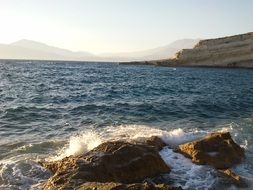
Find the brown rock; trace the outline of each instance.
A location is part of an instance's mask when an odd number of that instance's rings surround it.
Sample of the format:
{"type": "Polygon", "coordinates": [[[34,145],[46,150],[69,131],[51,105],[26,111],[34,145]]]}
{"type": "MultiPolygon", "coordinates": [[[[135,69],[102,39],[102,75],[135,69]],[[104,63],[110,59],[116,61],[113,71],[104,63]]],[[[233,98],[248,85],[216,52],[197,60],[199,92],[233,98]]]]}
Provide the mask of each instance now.
{"type": "Polygon", "coordinates": [[[236,186],[237,187],[244,188],[248,187],[248,185],[245,179],[235,173],[230,169],[225,169],[227,170],[220,170],[221,173],[220,173],[222,177],[226,177],[225,178],[222,183],[226,185],[231,185],[231,184],[236,186]]]}
{"type": "Polygon", "coordinates": [[[153,146],[142,144],[134,144],[126,142],[117,141],[113,142],[107,142],[100,145],[89,152],[80,156],[73,156],[67,157],[59,161],[42,163],[42,165],[52,171],[54,174],[45,185],[43,189],[72,189],[86,182],[99,182],[136,183],[140,182],[147,177],[151,177],[170,172],[170,168],[165,163],[160,156],[158,151],[153,146]]]}
{"type": "Polygon", "coordinates": [[[145,144],[153,146],[159,151],[165,146],[167,145],[160,139],[160,138],[156,136],[153,136],[149,138],[144,141],[145,144]]]}
{"type": "Polygon", "coordinates": [[[92,182],[88,182],[81,185],[81,186],[76,189],[79,190],[182,190],[182,188],[180,187],[172,187],[168,185],[164,184],[151,184],[146,182],[144,183],[127,184],[115,183],[112,182],[108,183],[102,183],[92,182]]]}
{"type": "Polygon", "coordinates": [[[242,148],[233,141],[229,132],[215,132],[217,133],[212,133],[208,135],[202,139],[180,145],[177,151],[192,159],[194,163],[202,165],[207,164],[212,166],[218,169],[226,169],[240,162],[244,156],[244,149],[242,148]]]}

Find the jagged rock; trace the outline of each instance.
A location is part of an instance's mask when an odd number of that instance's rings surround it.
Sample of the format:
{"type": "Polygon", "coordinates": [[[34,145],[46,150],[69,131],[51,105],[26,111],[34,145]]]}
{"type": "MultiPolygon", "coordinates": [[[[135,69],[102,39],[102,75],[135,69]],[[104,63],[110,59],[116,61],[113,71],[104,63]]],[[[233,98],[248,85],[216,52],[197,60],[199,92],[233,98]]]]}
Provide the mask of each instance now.
{"type": "Polygon", "coordinates": [[[47,181],[43,188],[44,189],[72,189],[87,182],[99,182],[136,183],[140,182],[146,178],[156,176],[160,174],[170,172],[170,168],[165,163],[160,156],[156,147],[144,144],[130,143],[128,142],[117,141],[113,142],[107,142],[102,144],[85,154],[78,156],[73,156],[67,157],[59,161],[51,162],[42,162],[41,164],[55,174],[47,181]]]}
{"type": "Polygon", "coordinates": [[[160,138],[156,136],[151,136],[153,137],[148,138],[144,141],[144,145],[145,144],[153,146],[159,151],[165,146],[167,145],[160,139],[160,138]]]}
{"type": "Polygon", "coordinates": [[[225,169],[227,170],[220,170],[220,177],[223,177],[222,184],[225,185],[233,185],[237,187],[244,188],[248,187],[248,185],[245,179],[238,175],[230,169],[225,169]]]}
{"type": "Polygon", "coordinates": [[[215,132],[217,133],[212,133],[208,135],[202,139],[180,145],[179,146],[177,151],[183,154],[187,157],[191,158],[194,163],[202,165],[207,164],[212,166],[218,169],[226,169],[240,162],[244,156],[244,149],[242,148],[233,141],[229,132],[215,132]]]}
{"type": "Polygon", "coordinates": [[[78,187],[77,186],[77,190],[182,190],[182,188],[180,187],[172,187],[168,185],[164,184],[153,184],[145,182],[145,183],[126,184],[118,183],[112,183],[114,182],[106,183],[88,182],[87,182],[78,187]]]}

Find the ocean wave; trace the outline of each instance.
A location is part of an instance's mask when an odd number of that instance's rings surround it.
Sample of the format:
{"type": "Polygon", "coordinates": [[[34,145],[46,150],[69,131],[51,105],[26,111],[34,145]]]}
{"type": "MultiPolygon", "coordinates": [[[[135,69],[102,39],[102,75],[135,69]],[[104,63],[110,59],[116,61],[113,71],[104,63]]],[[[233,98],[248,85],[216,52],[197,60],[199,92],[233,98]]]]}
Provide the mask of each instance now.
{"type": "Polygon", "coordinates": [[[3,160],[0,161],[0,189],[10,189],[25,190],[30,189],[32,185],[36,185],[38,187],[47,179],[50,177],[50,173],[27,155],[21,155],[13,157],[3,160]]]}
{"type": "MultiPolygon", "coordinates": [[[[175,153],[171,147],[177,146],[179,144],[197,139],[213,131],[229,131],[233,137],[237,137],[240,130],[239,124],[233,123],[227,123],[229,124],[222,125],[217,128],[204,131],[204,130],[191,129],[186,131],[181,128],[177,128],[170,130],[166,130],[144,125],[131,125],[109,126],[101,129],[93,130],[85,130],[76,135],[70,137],[68,142],[64,148],[57,155],[50,158],[49,160],[59,160],[66,156],[82,154],[92,149],[101,143],[114,140],[135,141],[141,141],[152,136],[158,136],[170,147],[165,147],[159,152],[164,161],[172,168],[171,173],[165,174],[164,179],[175,182],[175,185],[181,185],[185,189],[214,189],[222,186],[222,182],[215,169],[209,166],[200,166],[191,162],[191,160],[178,153],[175,153]]],[[[253,179],[251,174],[247,175],[245,173],[248,163],[243,162],[243,163],[233,168],[242,176],[250,182],[253,179]]],[[[247,148],[245,141],[241,141],[241,146],[247,148]]],[[[226,189],[233,189],[233,187],[223,187],[226,189]]]]}
{"type": "Polygon", "coordinates": [[[181,185],[183,189],[212,189],[212,188],[216,182],[216,177],[217,175],[215,169],[212,168],[208,166],[203,166],[197,165],[192,163],[191,160],[185,157],[181,154],[173,152],[173,150],[167,147],[164,147],[160,152],[161,157],[162,157],[166,164],[167,164],[171,167],[172,167],[171,171],[166,177],[171,180],[175,181],[181,185]]]}
{"type": "MultiPolygon", "coordinates": [[[[148,137],[157,136],[161,138],[170,147],[164,147],[159,153],[166,163],[172,167],[171,173],[165,175],[165,179],[172,181],[176,184],[181,186],[186,189],[213,189],[218,182],[216,171],[208,166],[199,166],[192,163],[191,161],[180,154],[173,152],[172,147],[182,143],[196,139],[201,137],[213,130],[230,131],[233,137],[239,137],[235,135],[239,133],[240,129],[239,125],[232,123],[219,126],[217,128],[208,130],[193,129],[188,129],[176,128],[168,130],[163,130],[159,128],[145,125],[128,125],[110,126],[102,128],[93,128],[85,129],[74,135],[71,135],[66,142],[66,140],[59,140],[30,144],[21,144],[12,151],[19,153],[19,156],[10,157],[0,161],[0,189],[9,188],[25,190],[26,189],[39,189],[44,182],[49,178],[50,173],[37,164],[38,159],[45,159],[49,161],[58,160],[71,155],[80,155],[92,149],[98,145],[106,141],[120,140],[129,141],[141,141],[148,137]],[[37,157],[39,152],[40,158],[37,157]]],[[[251,163],[245,162],[232,169],[234,169],[241,175],[248,178],[249,182],[252,178],[247,166],[251,163]]],[[[241,146],[246,141],[241,140],[241,146]]]]}
{"type": "MultiPolygon", "coordinates": [[[[175,147],[180,144],[200,138],[214,130],[222,132],[231,132],[232,136],[236,138],[241,129],[238,124],[234,123],[224,124],[213,129],[206,130],[202,130],[195,128],[190,129],[176,128],[170,130],[166,130],[155,127],[144,125],[128,125],[110,126],[102,128],[92,129],[85,129],[69,137],[69,139],[62,149],[58,152],[56,156],[50,157],[51,160],[58,160],[71,155],[79,155],[84,153],[92,149],[102,143],[108,141],[122,140],[125,141],[137,141],[141,142],[147,138],[154,136],[160,137],[165,143],[171,147],[175,147]]],[[[239,143],[240,143],[242,147],[247,148],[248,142],[246,139],[239,139],[239,143]]]]}
{"type": "Polygon", "coordinates": [[[121,125],[119,126],[110,126],[95,130],[87,129],[77,134],[70,137],[68,142],[61,151],[58,152],[58,155],[49,158],[49,160],[58,160],[71,155],[79,155],[84,153],[92,149],[102,143],[108,141],[120,140],[129,141],[142,141],[147,138],[153,136],[157,136],[161,138],[165,143],[171,146],[175,146],[184,142],[189,141],[195,139],[204,133],[195,129],[191,131],[185,132],[182,128],[178,128],[168,131],[144,125],[121,125]]]}
{"type": "Polygon", "coordinates": [[[62,145],[67,142],[65,141],[56,140],[54,141],[48,141],[36,143],[27,143],[22,146],[20,146],[12,150],[20,154],[35,153],[45,154],[49,152],[56,151],[54,150],[62,148],[62,145]]]}
{"type": "Polygon", "coordinates": [[[59,160],[65,157],[72,155],[79,155],[84,153],[94,148],[103,142],[100,136],[96,132],[91,130],[87,130],[87,131],[80,133],[82,134],[75,135],[70,137],[69,140],[68,144],[63,147],[58,153],[58,155],[50,157],[46,160],[52,161],[55,160],[59,160]]]}

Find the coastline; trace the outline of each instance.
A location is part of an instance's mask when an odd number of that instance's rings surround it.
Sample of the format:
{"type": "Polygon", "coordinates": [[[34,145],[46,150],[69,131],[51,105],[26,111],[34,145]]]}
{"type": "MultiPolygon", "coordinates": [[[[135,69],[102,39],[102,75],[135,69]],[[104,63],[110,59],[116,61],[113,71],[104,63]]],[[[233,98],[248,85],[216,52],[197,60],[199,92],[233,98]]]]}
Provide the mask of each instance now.
{"type": "Polygon", "coordinates": [[[129,62],[120,62],[117,64],[122,65],[131,65],[135,66],[144,65],[148,66],[163,67],[180,68],[209,68],[226,69],[253,69],[253,59],[251,65],[247,66],[230,65],[226,66],[222,65],[197,65],[191,64],[191,65],[173,64],[167,64],[166,62],[162,63],[160,61],[156,62],[157,61],[151,61],[129,62]]]}
{"type": "Polygon", "coordinates": [[[253,32],[249,33],[231,36],[221,38],[202,40],[191,49],[183,49],[175,54],[173,58],[163,59],[164,60],[143,61],[121,62],[122,65],[126,64],[135,65],[150,65],[172,67],[199,67],[214,68],[253,68],[253,32]]]}
{"type": "Polygon", "coordinates": [[[119,189],[130,190],[138,189],[149,190],[178,190],[187,189],[186,187],[178,186],[170,181],[169,173],[179,167],[185,167],[183,160],[190,163],[192,168],[198,165],[205,167],[209,170],[213,170],[214,174],[218,179],[218,183],[225,187],[232,185],[236,187],[245,188],[249,187],[246,179],[240,176],[233,171],[233,167],[241,162],[245,157],[244,149],[234,142],[229,132],[211,132],[203,137],[181,143],[178,145],[173,145],[163,140],[162,137],[154,136],[147,138],[132,140],[119,140],[107,141],[101,144],[89,151],[76,155],[71,155],[62,159],[50,161],[43,160],[38,163],[52,173],[51,177],[45,182],[42,188],[43,190],[66,189],[78,189],[87,190],[91,189],[104,190],[104,189],[111,190],[119,189]],[[177,163],[176,158],[181,159],[182,163],[177,163]],[[169,154],[171,156],[163,156],[169,154]]]}

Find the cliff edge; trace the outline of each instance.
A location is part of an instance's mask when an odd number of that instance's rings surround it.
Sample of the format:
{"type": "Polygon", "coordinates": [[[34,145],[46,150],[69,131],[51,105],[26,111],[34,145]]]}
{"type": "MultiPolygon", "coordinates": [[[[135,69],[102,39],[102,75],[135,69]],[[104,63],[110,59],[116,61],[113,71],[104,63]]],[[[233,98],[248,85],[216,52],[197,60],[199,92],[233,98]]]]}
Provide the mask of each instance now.
{"type": "Polygon", "coordinates": [[[238,67],[253,68],[253,32],[249,33],[220,38],[214,39],[201,40],[191,49],[183,49],[175,54],[174,58],[171,58],[163,60],[139,62],[138,64],[144,64],[162,66],[190,66],[195,67],[193,66],[202,67],[238,67]]]}

